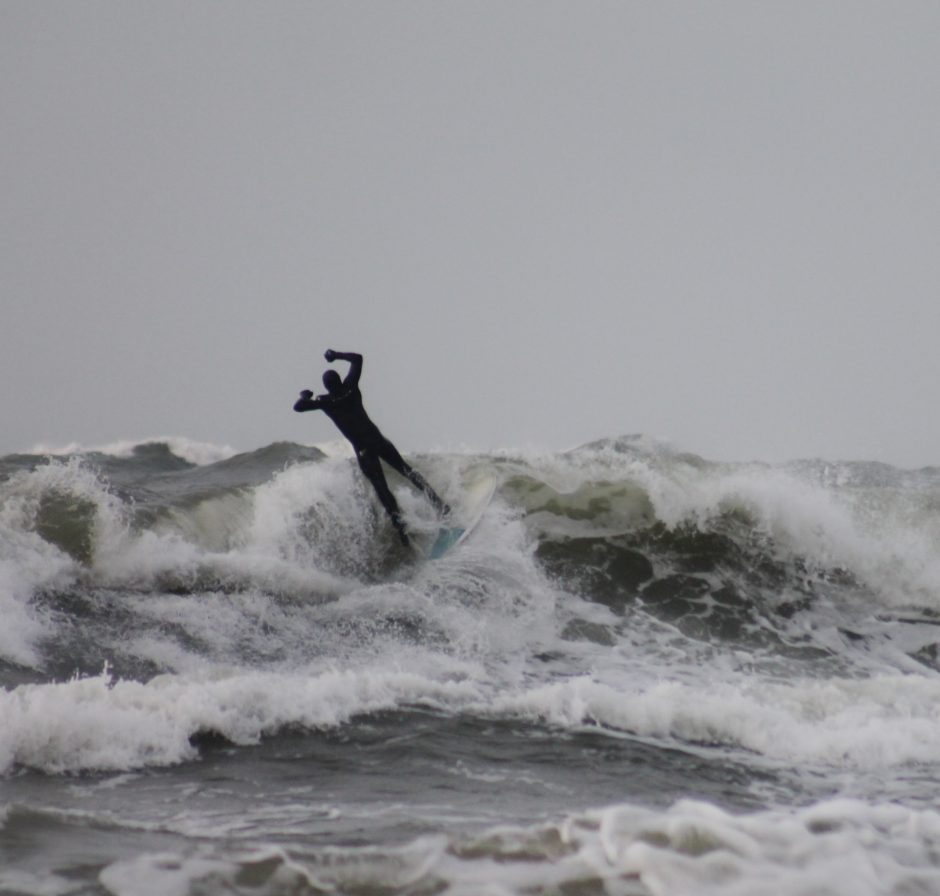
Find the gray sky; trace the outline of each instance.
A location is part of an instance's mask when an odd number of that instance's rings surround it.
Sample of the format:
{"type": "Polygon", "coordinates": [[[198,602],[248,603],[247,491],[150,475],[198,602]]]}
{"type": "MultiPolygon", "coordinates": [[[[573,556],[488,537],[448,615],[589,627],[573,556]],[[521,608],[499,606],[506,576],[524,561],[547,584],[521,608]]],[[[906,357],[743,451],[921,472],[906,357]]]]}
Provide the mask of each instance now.
{"type": "Polygon", "coordinates": [[[365,405],[401,449],[569,447],[597,438],[639,431],[715,459],[843,458],[883,460],[906,467],[940,463],[940,3],[934,2],[287,2],[58,2],[3,0],[0,4],[1,371],[5,385],[0,453],[51,443],[179,435],[249,450],[277,440],[318,441],[335,437],[328,419],[289,410],[300,387],[318,389],[324,348],[363,351],[365,405]]]}

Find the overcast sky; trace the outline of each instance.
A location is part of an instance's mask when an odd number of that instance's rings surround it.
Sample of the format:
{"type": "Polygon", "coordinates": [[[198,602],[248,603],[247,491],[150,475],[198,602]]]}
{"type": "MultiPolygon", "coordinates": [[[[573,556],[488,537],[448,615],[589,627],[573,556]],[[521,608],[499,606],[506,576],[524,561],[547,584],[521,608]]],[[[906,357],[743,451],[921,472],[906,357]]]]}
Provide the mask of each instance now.
{"type": "Polygon", "coordinates": [[[320,389],[324,349],[359,350],[366,356],[362,387],[371,416],[404,451],[450,448],[567,448],[601,437],[641,432],[714,459],[860,458],[916,467],[940,462],[940,2],[409,2],[59,2],[0,0],[0,302],[0,372],[5,383],[0,454],[50,444],[178,435],[250,450],[278,440],[321,442],[336,434],[326,417],[290,411],[300,388],[320,389]]]}

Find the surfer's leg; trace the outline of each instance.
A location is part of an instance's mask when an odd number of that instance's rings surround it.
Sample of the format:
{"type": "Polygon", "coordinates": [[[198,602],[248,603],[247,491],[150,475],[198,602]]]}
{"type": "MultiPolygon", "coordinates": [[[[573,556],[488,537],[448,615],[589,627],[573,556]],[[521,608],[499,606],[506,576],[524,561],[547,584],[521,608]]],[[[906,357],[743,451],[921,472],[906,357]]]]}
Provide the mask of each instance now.
{"type": "Polygon", "coordinates": [[[415,470],[405,461],[392,443],[385,439],[379,449],[379,456],[395,470],[405,477],[424,493],[442,516],[449,515],[450,507],[441,499],[420,473],[415,470]]]}
{"type": "Polygon", "coordinates": [[[368,450],[361,450],[356,452],[360,468],[375,490],[378,497],[396,529],[403,544],[407,546],[409,541],[396,499],[390,489],[383,473],[378,455],[368,450]]]}

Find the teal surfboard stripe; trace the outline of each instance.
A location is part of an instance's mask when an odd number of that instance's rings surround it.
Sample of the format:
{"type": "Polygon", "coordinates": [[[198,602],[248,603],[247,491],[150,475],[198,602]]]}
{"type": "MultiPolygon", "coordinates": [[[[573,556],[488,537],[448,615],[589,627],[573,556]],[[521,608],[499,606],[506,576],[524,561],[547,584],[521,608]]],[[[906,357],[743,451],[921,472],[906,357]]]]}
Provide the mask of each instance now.
{"type": "Polygon", "coordinates": [[[460,527],[442,529],[431,549],[430,556],[431,559],[436,559],[440,557],[459,540],[466,530],[460,527]]]}

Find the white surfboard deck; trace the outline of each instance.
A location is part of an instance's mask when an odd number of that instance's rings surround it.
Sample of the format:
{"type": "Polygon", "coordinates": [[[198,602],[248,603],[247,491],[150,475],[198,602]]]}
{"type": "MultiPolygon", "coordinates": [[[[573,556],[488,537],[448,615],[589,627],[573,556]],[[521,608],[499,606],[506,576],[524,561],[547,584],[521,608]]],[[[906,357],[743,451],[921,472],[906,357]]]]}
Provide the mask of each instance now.
{"type": "Polygon", "coordinates": [[[465,488],[459,501],[452,509],[448,519],[450,525],[442,527],[431,547],[428,555],[429,559],[438,559],[463,542],[472,532],[481,519],[494,494],[497,483],[496,477],[490,473],[484,473],[475,477],[465,488]]]}

